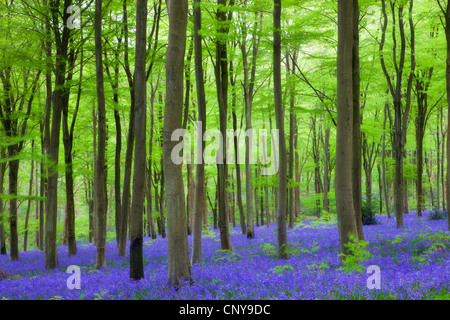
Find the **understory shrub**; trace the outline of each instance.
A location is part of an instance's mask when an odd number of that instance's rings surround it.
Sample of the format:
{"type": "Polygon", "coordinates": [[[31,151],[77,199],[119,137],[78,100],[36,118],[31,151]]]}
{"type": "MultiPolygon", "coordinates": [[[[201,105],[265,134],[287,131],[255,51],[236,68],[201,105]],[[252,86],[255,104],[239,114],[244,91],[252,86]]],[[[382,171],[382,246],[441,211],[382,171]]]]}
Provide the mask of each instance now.
{"type": "Polygon", "coordinates": [[[365,225],[376,225],[379,223],[377,219],[376,218],[376,211],[372,203],[372,206],[368,206],[366,202],[364,202],[361,209],[362,219],[362,224],[365,225]]]}
{"type": "Polygon", "coordinates": [[[426,220],[433,221],[444,219],[447,217],[447,213],[446,211],[436,210],[432,210],[428,216],[426,220]]]}

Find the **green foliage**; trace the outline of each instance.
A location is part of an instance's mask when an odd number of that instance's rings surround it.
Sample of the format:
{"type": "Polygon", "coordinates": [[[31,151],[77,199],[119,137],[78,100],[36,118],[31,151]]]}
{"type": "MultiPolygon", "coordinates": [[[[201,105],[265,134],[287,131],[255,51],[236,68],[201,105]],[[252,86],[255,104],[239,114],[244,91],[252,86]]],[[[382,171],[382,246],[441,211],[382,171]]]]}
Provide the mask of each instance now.
{"type": "Polygon", "coordinates": [[[319,219],[320,220],[326,223],[334,223],[336,220],[336,214],[334,214],[330,212],[323,210],[322,209],[321,215],[319,219]]]}
{"type": "Polygon", "coordinates": [[[316,256],[317,256],[317,253],[320,249],[320,247],[316,241],[314,241],[310,248],[311,249],[302,249],[299,251],[312,254],[316,256]]]}
{"type": "Polygon", "coordinates": [[[330,269],[330,266],[328,261],[324,260],[325,261],[321,261],[318,263],[314,263],[310,265],[307,266],[308,270],[311,270],[315,272],[321,273],[325,273],[327,269],[330,269]]]}
{"type": "Polygon", "coordinates": [[[161,215],[160,211],[153,211],[153,216],[155,220],[160,218],[161,216],[161,215]]]}
{"type": "Polygon", "coordinates": [[[435,292],[434,295],[431,296],[430,299],[435,300],[450,300],[450,291],[445,287],[443,287],[440,292],[435,292]]]}
{"type": "Polygon", "coordinates": [[[285,265],[281,265],[270,269],[270,271],[274,274],[278,274],[284,276],[284,274],[288,271],[292,271],[294,267],[289,264],[285,265]]]}
{"type": "Polygon", "coordinates": [[[337,222],[337,216],[331,213],[328,214],[324,216],[326,217],[322,217],[319,219],[315,220],[310,224],[306,224],[302,226],[305,228],[310,228],[317,229],[326,228],[330,228],[334,226],[337,222]]]}
{"type": "Polygon", "coordinates": [[[203,238],[208,238],[212,239],[216,241],[220,241],[220,239],[218,239],[217,234],[213,231],[215,230],[209,229],[203,231],[203,238]]]}
{"type": "Polygon", "coordinates": [[[434,210],[428,215],[427,220],[431,221],[435,221],[439,220],[444,219],[447,217],[447,213],[446,211],[442,212],[437,210],[434,210]]]}
{"type": "Polygon", "coordinates": [[[215,258],[212,260],[218,262],[220,261],[227,262],[235,262],[241,260],[241,258],[242,258],[240,254],[236,252],[228,250],[216,250],[216,254],[217,254],[220,256],[215,258]]]}
{"type": "Polygon", "coordinates": [[[450,236],[445,233],[439,233],[432,235],[420,233],[418,238],[427,243],[429,243],[429,245],[419,247],[417,251],[414,252],[414,256],[408,260],[411,262],[414,262],[420,264],[428,264],[433,260],[438,262],[442,260],[442,255],[447,256],[450,250],[450,236]]]}
{"type": "Polygon", "coordinates": [[[344,246],[348,249],[349,253],[348,255],[342,253],[338,255],[342,257],[343,267],[340,267],[339,270],[343,270],[347,273],[358,272],[363,272],[365,269],[361,264],[362,261],[366,261],[373,256],[366,249],[369,243],[365,241],[360,241],[354,236],[350,234],[350,241],[344,246]]]}
{"type": "Polygon", "coordinates": [[[368,206],[367,202],[364,202],[361,209],[362,219],[362,224],[365,225],[375,225],[379,223],[376,218],[376,210],[373,202],[371,206],[368,206]]]}
{"type": "Polygon", "coordinates": [[[263,250],[264,254],[266,254],[270,256],[271,257],[276,257],[276,249],[274,245],[267,243],[262,243],[264,244],[260,244],[260,246],[263,250]]]}

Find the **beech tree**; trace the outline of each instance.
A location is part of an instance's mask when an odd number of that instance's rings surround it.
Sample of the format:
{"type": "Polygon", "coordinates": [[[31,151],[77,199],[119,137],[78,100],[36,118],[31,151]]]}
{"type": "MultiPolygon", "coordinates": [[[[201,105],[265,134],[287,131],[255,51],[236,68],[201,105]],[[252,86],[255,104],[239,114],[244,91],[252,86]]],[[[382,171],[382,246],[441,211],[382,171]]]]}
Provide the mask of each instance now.
{"type": "Polygon", "coordinates": [[[96,227],[96,242],[97,250],[96,269],[106,268],[106,254],[105,250],[106,242],[106,222],[107,208],[105,182],[106,177],[105,166],[106,131],[106,115],[104,89],[103,67],[102,50],[102,0],[96,0],[95,5],[95,48],[97,96],[98,118],[98,145],[96,162],[95,167],[95,205],[96,227]]]}
{"type": "MultiPolygon", "coordinates": [[[[443,15],[443,19],[441,18],[442,23],[445,29],[446,41],[447,45],[446,74],[446,84],[447,104],[449,113],[450,115],[450,3],[448,0],[446,6],[444,1],[437,0],[439,6],[441,10],[443,15]]],[[[450,204],[450,165],[447,165],[447,170],[446,191],[445,196],[447,203],[447,205],[450,204]]],[[[450,135],[447,134],[447,140],[446,144],[447,150],[447,164],[450,164],[450,135]]],[[[447,214],[448,224],[448,228],[450,231],[450,214],[447,214]]],[[[448,128],[450,128],[450,117],[448,117],[448,128]]]]}
{"type": "MultiPolygon", "coordinates": [[[[392,37],[395,44],[397,40],[396,27],[397,19],[400,35],[400,53],[397,52],[397,48],[394,44],[393,53],[394,58],[393,61],[395,72],[392,76],[387,67],[384,56],[384,48],[386,37],[386,33],[388,22],[388,16],[386,6],[386,1],[382,0],[382,11],[383,15],[382,36],[379,49],[381,66],[386,79],[390,95],[392,96],[394,109],[394,121],[392,145],[393,154],[395,161],[395,175],[394,186],[395,212],[397,228],[404,228],[403,215],[405,208],[405,200],[403,170],[403,159],[406,155],[405,150],[407,126],[411,103],[412,84],[415,68],[415,61],[414,52],[411,53],[411,66],[407,81],[406,94],[403,94],[404,89],[403,82],[404,78],[403,75],[406,57],[406,37],[404,21],[404,4],[390,1],[391,10],[393,22],[393,30],[392,37]],[[401,59],[397,60],[397,54],[401,59]]],[[[410,11],[412,11],[413,5],[413,0],[410,0],[410,11]]],[[[414,33],[411,33],[411,43],[414,43],[414,33]]]]}
{"type": "MultiPolygon", "coordinates": [[[[205,147],[205,143],[203,137],[206,130],[206,106],[203,69],[202,40],[200,33],[202,23],[201,0],[194,0],[194,32],[195,68],[197,95],[198,113],[198,119],[201,126],[198,143],[198,151],[197,158],[203,159],[203,151],[205,147]]],[[[196,165],[196,177],[194,201],[193,226],[193,245],[191,262],[193,264],[202,262],[202,220],[206,213],[206,195],[205,172],[204,162],[202,160],[201,163],[196,165]]]]}
{"type": "Polygon", "coordinates": [[[338,45],[337,68],[337,127],[336,150],[335,188],[336,198],[336,206],[341,254],[348,255],[349,251],[346,245],[351,242],[352,238],[358,239],[358,234],[353,197],[352,183],[353,125],[353,57],[353,20],[354,8],[352,2],[344,0],[338,0],[338,45]]]}
{"type": "Polygon", "coordinates": [[[143,248],[143,222],[144,200],[145,177],[146,163],[146,96],[146,50],[147,6],[147,0],[138,0],[136,7],[136,42],[135,65],[135,81],[136,85],[135,92],[135,137],[136,141],[134,163],[133,186],[131,215],[130,228],[130,277],[136,280],[138,280],[144,277],[142,252],[143,248]]]}
{"type": "Polygon", "coordinates": [[[172,151],[176,144],[172,139],[172,133],[181,127],[182,123],[184,61],[185,56],[188,4],[188,0],[166,0],[169,17],[169,35],[166,59],[166,96],[163,138],[163,159],[167,214],[167,219],[169,271],[168,278],[168,283],[177,286],[184,281],[190,281],[192,274],[189,253],[185,208],[185,200],[182,171],[181,165],[175,164],[172,160],[172,151]]]}
{"type": "Polygon", "coordinates": [[[282,102],[281,64],[281,13],[282,11],[281,0],[274,0],[273,23],[273,62],[274,96],[276,123],[279,134],[278,159],[279,163],[278,180],[279,189],[278,196],[277,219],[277,234],[278,244],[277,253],[279,258],[284,259],[288,259],[289,257],[287,243],[286,218],[287,212],[287,165],[286,146],[284,124],[284,110],[282,102]]]}

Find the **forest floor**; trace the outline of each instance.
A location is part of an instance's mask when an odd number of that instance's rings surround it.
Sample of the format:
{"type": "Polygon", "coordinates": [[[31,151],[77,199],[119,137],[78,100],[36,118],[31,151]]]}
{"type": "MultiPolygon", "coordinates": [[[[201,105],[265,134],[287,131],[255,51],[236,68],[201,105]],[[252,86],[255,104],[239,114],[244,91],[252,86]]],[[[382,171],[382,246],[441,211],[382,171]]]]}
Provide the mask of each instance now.
{"type": "Polygon", "coordinates": [[[68,258],[66,246],[58,247],[59,268],[49,271],[44,269],[44,253],[37,251],[20,252],[20,261],[10,261],[9,256],[0,256],[0,299],[85,299],[89,300],[106,299],[188,299],[192,300],[241,299],[269,300],[276,299],[383,299],[450,299],[450,239],[445,220],[429,220],[430,212],[424,212],[424,216],[420,218],[413,213],[405,215],[405,229],[396,229],[394,218],[388,219],[384,216],[377,216],[379,225],[363,226],[367,247],[353,247],[357,258],[341,266],[338,254],[338,231],[335,221],[305,221],[297,223],[294,229],[288,231],[288,240],[290,247],[290,260],[280,260],[276,258],[276,225],[255,227],[256,238],[249,240],[241,234],[239,226],[232,229],[231,239],[234,247],[234,252],[220,251],[220,241],[217,230],[203,236],[203,263],[192,266],[194,284],[182,287],[177,291],[166,287],[168,270],[167,251],[167,239],[157,239],[145,238],[144,249],[144,264],[145,278],[139,281],[129,281],[129,258],[118,258],[115,240],[108,242],[106,250],[108,268],[99,271],[95,269],[96,247],[92,244],[78,242],[78,254],[68,258]],[[81,289],[68,290],[67,281],[71,275],[65,272],[71,264],[81,267],[81,289]],[[368,289],[372,272],[367,272],[368,266],[378,266],[380,271],[380,289],[368,289]]]}

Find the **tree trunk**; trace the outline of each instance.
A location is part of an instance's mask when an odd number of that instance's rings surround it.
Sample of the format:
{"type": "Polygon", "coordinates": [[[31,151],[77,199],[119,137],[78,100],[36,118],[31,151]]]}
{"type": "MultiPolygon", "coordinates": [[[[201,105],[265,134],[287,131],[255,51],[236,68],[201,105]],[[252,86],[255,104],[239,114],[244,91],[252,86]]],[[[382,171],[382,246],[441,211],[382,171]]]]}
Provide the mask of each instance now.
{"type": "Polygon", "coordinates": [[[328,194],[330,186],[329,175],[329,167],[330,157],[329,148],[330,132],[330,128],[325,129],[325,139],[322,139],[324,154],[324,166],[323,191],[324,195],[323,200],[323,208],[326,212],[330,212],[330,202],[328,198],[328,194]]]}
{"type": "MultiPolygon", "coordinates": [[[[5,231],[4,226],[4,222],[6,213],[4,210],[3,200],[4,199],[0,198],[0,255],[7,255],[6,246],[5,231]]],[[[3,194],[4,190],[4,180],[6,169],[6,162],[1,162],[0,165],[0,194],[3,194]]],[[[2,161],[6,156],[4,147],[0,147],[0,154],[2,161]]]]}
{"type": "Polygon", "coordinates": [[[297,217],[300,213],[300,183],[301,177],[299,165],[299,160],[298,141],[299,135],[298,128],[298,124],[297,115],[295,118],[295,135],[294,139],[295,157],[295,181],[296,185],[294,190],[295,202],[295,216],[297,217]]]}
{"type": "MultiPolygon", "coordinates": [[[[225,40],[216,39],[216,53],[215,74],[220,123],[220,131],[222,135],[222,143],[219,150],[217,159],[218,183],[218,212],[221,246],[221,250],[232,250],[229,228],[229,220],[227,206],[227,199],[226,180],[227,174],[226,151],[227,132],[228,78],[228,68],[227,45],[225,40]]],[[[231,15],[227,20],[226,13],[223,7],[221,7],[216,14],[220,24],[218,32],[223,34],[228,33],[230,27],[225,27],[224,23],[230,21],[231,15]]],[[[218,5],[222,6],[226,7],[226,0],[217,0],[218,5]]],[[[232,0],[230,6],[235,2],[232,0]]]]}
{"type": "MultiPolygon", "coordinates": [[[[67,27],[67,21],[70,15],[64,11],[62,23],[63,27],[62,35],[58,26],[53,26],[56,40],[56,52],[55,89],[52,97],[53,113],[48,153],[53,165],[48,168],[48,186],[45,230],[46,228],[45,243],[45,265],[46,269],[55,269],[58,265],[56,236],[57,224],[57,212],[58,208],[57,203],[58,175],[57,168],[59,156],[59,144],[60,138],[61,116],[62,110],[69,93],[69,89],[65,89],[68,46],[69,43],[70,31],[67,27]]],[[[50,8],[52,16],[54,22],[59,22],[60,9],[54,1],[50,1],[50,8]]],[[[70,0],[64,0],[64,8],[70,7],[72,1],[70,0]]]]}
{"type": "Polygon", "coordinates": [[[126,257],[126,252],[128,224],[130,213],[131,174],[133,162],[133,152],[135,137],[135,127],[134,123],[135,115],[135,83],[134,78],[130,71],[128,53],[128,28],[127,1],[124,0],[123,5],[123,12],[124,34],[125,40],[124,44],[125,48],[124,56],[125,64],[125,68],[127,75],[130,94],[130,110],[127,143],[125,158],[124,179],[122,193],[122,198],[120,222],[118,238],[118,256],[126,257]]]}
{"type": "Polygon", "coordinates": [[[416,212],[417,216],[421,217],[422,215],[423,193],[423,138],[419,137],[420,132],[416,132],[417,157],[417,185],[416,189],[417,207],[416,212]]]}
{"type": "Polygon", "coordinates": [[[180,281],[191,281],[192,275],[189,253],[188,240],[186,229],[185,200],[184,193],[182,169],[181,165],[176,165],[171,159],[171,153],[176,144],[171,138],[173,132],[181,127],[182,123],[184,61],[185,56],[188,0],[167,0],[169,18],[169,36],[166,59],[166,98],[163,137],[163,155],[164,179],[167,183],[165,188],[166,194],[168,241],[169,255],[168,253],[169,267],[168,280],[169,284],[177,286],[181,285],[180,281]]]}
{"type": "Polygon", "coordinates": [[[353,137],[352,141],[353,145],[352,162],[352,184],[353,200],[355,211],[356,226],[358,231],[358,239],[364,241],[364,236],[362,226],[362,215],[361,211],[362,205],[362,189],[361,185],[362,169],[362,136],[361,131],[360,96],[361,92],[360,87],[360,68],[359,45],[359,9],[358,0],[353,0],[353,44],[352,57],[353,97],[353,137]]]}
{"type": "Polygon", "coordinates": [[[259,227],[260,223],[259,219],[258,204],[258,186],[256,180],[257,182],[257,168],[255,168],[255,184],[253,184],[253,188],[252,192],[254,193],[254,203],[255,207],[253,208],[255,209],[254,211],[256,226],[259,227]]]}
{"type": "MultiPolygon", "coordinates": [[[[68,255],[71,256],[77,253],[75,230],[75,209],[74,192],[73,169],[73,151],[74,129],[81,98],[83,70],[83,50],[81,50],[80,74],[78,91],[76,104],[70,128],[68,122],[69,105],[68,96],[65,99],[62,110],[62,124],[64,152],[65,169],[65,175],[66,183],[65,187],[66,195],[66,214],[65,221],[67,221],[66,228],[66,239],[68,242],[68,255]]],[[[68,81],[72,80],[74,65],[75,65],[74,54],[74,50],[72,49],[69,56],[69,68],[68,81]]]]}
{"type": "Polygon", "coordinates": [[[282,97],[281,74],[281,15],[282,9],[281,4],[281,0],[274,0],[273,23],[274,30],[273,35],[273,61],[274,91],[274,98],[276,121],[276,125],[279,132],[279,157],[278,184],[279,188],[278,195],[277,220],[277,254],[280,259],[289,259],[286,226],[287,202],[287,163],[285,134],[284,123],[284,113],[282,97]]]}
{"type": "MultiPolygon", "coordinates": [[[[10,225],[10,256],[11,260],[19,260],[18,238],[17,229],[17,196],[18,180],[19,160],[13,160],[9,162],[9,195],[15,197],[10,200],[10,209],[9,211],[10,215],[9,219],[10,225]]],[[[7,146],[10,150],[9,156],[14,158],[15,154],[15,146],[7,146]]]]}
{"type": "Polygon", "coordinates": [[[342,0],[338,0],[338,49],[337,72],[337,127],[336,150],[335,186],[336,200],[336,205],[340,245],[340,253],[346,255],[350,253],[346,245],[352,240],[351,237],[358,239],[358,231],[356,223],[355,210],[352,187],[353,183],[352,175],[353,135],[353,95],[352,66],[352,55],[348,54],[353,51],[353,6],[350,1],[342,0]]]}
{"type": "Polygon", "coordinates": [[[379,164],[377,164],[378,179],[379,199],[380,199],[379,206],[379,214],[381,215],[383,212],[383,198],[382,194],[384,190],[382,183],[381,169],[381,165],[379,164]]]}
{"type": "MultiPolygon", "coordinates": [[[[447,2],[447,6],[445,10],[444,15],[446,30],[445,28],[446,36],[447,49],[446,72],[446,82],[447,104],[448,110],[450,115],[450,28],[450,2],[447,2]]],[[[450,134],[447,134],[447,168],[446,186],[445,191],[447,205],[450,205],[450,134]]],[[[448,228],[450,231],[450,213],[447,214],[448,222],[448,228]]],[[[447,128],[450,128],[450,117],[448,117],[447,128]]]]}
{"type": "MultiPolygon", "coordinates": [[[[115,151],[114,174],[115,177],[114,182],[114,186],[115,210],[115,221],[116,237],[116,241],[117,247],[119,244],[119,236],[118,238],[120,227],[120,218],[122,209],[121,202],[121,161],[120,163],[122,144],[122,134],[119,110],[115,109],[114,112],[114,116],[116,128],[116,147],[115,151]]],[[[116,92],[114,95],[114,101],[118,104],[118,95],[116,92]]]]}
{"type": "MultiPolygon", "coordinates": [[[[403,159],[405,155],[405,149],[407,128],[409,113],[411,105],[412,82],[414,75],[416,65],[415,61],[414,44],[415,40],[414,33],[414,25],[412,22],[412,16],[413,0],[410,3],[410,27],[411,35],[410,39],[411,47],[411,65],[406,90],[406,94],[403,93],[404,89],[402,86],[406,52],[406,38],[403,14],[404,4],[399,4],[398,11],[398,22],[401,39],[401,46],[399,64],[395,59],[395,77],[391,76],[386,67],[383,55],[383,50],[385,42],[387,25],[388,23],[385,0],[382,0],[383,23],[382,30],[382,39],[380,43],[381,65],[388,84],[390,93],[393,99],[394,109],[395,113],[393,133],[392,146],[395,163],[394,194],[394,202],[397,228],[404,228],[404,222],[403,215],[405,208],[405,195],[403,173],[403,159]],[[405,103],[402,102],[404,96],[405,98],[405,103]],[[392,79],[396,81],[394,86],[392,79]]],[[[393,18],[395,18],[395,5],[391,4],[393,18]]],[[[393,40],[396,41],[396,34],[395,29],[396,25],[394,20],[394,25],[393,40]]],[[[393,51],[394,56],[398,55],[396,46],[394,46],[393,51]]]]}
{"type": "Polygon", "coordinates": [[[150,133],[149,146],[149,154],[148,167],[146,173],[146,179],[147,201],[147,208],[148,222],[149,236],[153,239],[157,239],[155,226],[153,213],[152,196],[151,191],[152,193],[152,180],[153,146],[154,115],[154,106],[155,92],[152,86],[151,109],[150,113],[151,115],[150,133]]]}
{"type": "MultiPolygon", "coordinates": [[[[444,130],[443,125],[443,111],[444,107],[442,107],[440,111],[440,125],[442,137],[442,143],[441,164],[441,168],[440,173],[441,171],[441,177],[440,177],[442,185],[442,195],[443,193],[442,200],[443,210],[446,210],[446,181],[444,177],[444,166],[446,154],[445,151],[446,143],[444,142],[445,140],[445,135],[446,137],[448,126],[446,130],[444,130]]],[[[450,43],[448,46],[449,46],[450,49],[450,43]]]]}
{"type": "Polygon", "coordinates": [[[137,280],[144,278],[143,261],[143,219],[145,188],[146,154],[146,117],[147,107],[146,100],[147,96],[146,91],[146,51],[147,7],[147,0],[138,0],[136,6],[136,40],[135,63],[135,116],[134,120],[135,126],[135,138],[136,142],[134,162],[133,185],[130,227],[130,278],[137,280]]]}
{"type": "MultiPolygon", "coordinates": [[[[236,172],[236,181],[237,189],[236,193],[238,209],[239,209],[240,217],[241,233],[246,235],[247,231],[246,222],[243,206],[242,197],[241,174],[239,161],[239,154],[238,141],[237,136],[234,136],[234,148],[235,152],[236,172]]],[[[236,113],[234,108],[232,112],[233,122],[233,129],[235,133],[237,130],[237,118],[236,113]]]]}
{"type": "Polygon", "coordinates": [[[440,162],[441,158],[440,153],[440,144],[441,146],[440,139],[439,122],[439,118],[438,118],[436,135],[437,137],[437,146],[436,144],[437,156],[436,158],[437,162],[437,166],[436,185],[437,203],[437,207],[436,205],[435,209],[439,209],[441,201],[440,200],[440,168],[441,170],[440,162]]]}
{"type": "MultiPolygon", "coordinates": [[[[294,146],[295,124],[295,116],[294,112],[295,102],[295,93],[293,88],[290,88],[290,103],[289,126],[289,174],[288,179],[289,183],[288,196],[288,207],[289,225],[289,229],[293,229],[295,221],[294,210],[294,187],[292,186],[294,182],[294,146]]],[[[286,58],[289,60],[289,57],[286,58]]]]}
{"type": "Polygon", "coordinates": [[[232,222],[234,229],[236,226],[236,222],[235,215],[236,205],[234,187],[234,182],[233,184],[234,178],[234,171],[233,169],[230,178],[231,190],[233,190],[229,195],[231,199],[230,202],[231,200],[230,218],[232,222]]]}
{"type": "Polygon", "coordinates": [[[195,185],[192,171],[194,167],[190,164],[186,164],[187,170],[188,179],[187,188],[187,202],[186,206],[187,228],[187,234],[190,235],[192,234],[193,221],[194,201],[195,185]]]}
{"type": "Polygon", "coordinates": [[[386,103],[384,107],[383,118],[383,129],[382,142],[381,163],[382,184],[383,188],[383,194],[385,201],[385,206],[387,217],[390,218],[391,216],[389,208],[389,201],[387,189],[388,188],[386,180],[386,165],[385,161],[386,151],[385,149],[386,145],[385,140],[386,134],[385,132],[386,128],[387,112],[388,104],[386,103]]]}
{"type": "Polygon", "coordinates": [[[251,160],[253,131],[252,126],[252,98],[249,92],[249,68],[247,56],[246,37],[247,39],[246,26],[242,26],[245,31],[243,37],[244,38],[241,47],[243,57],[244,77],[244,90],[245,112],[245,126],[246,132],[251,132],[250,135],[245,137],[245,167],[246,199],[247,221],[247,238],[251,239],[255,237],[254,225],[253,221],[254,213],[256,216],[256,224],[258,227],[259,223],[257,213],[257,208],[253,209],[253,194],[254,192],[252,182],[252,167],[250,162],[251,160]]]}
{"type": "MultiPolygon", "coordinates": [[[[31,207],[31,198],[28,199],[27,208],[25,222],[24,243],[23,247],[23,251],[27,251],[28,230],[29,218],[31,207]]],[[[28,194],[29,194],[30,198],[33,194],[34,172],[34,162],[32,159],[31,164],[29,190],[28,194]]],[[[34,151],[34,139],[32,142],[32,154],[34,151]]]]}
{"type": "Polygon", "coordinates": [[[102,26],[102,0],[96,0],[95,5],[95,46],[96,74],[98,117],[98,145],[96,163],[95,169],[96,173],[95,178],[95,205],[96,227],[96,244],[97,248],[96,265],[96,269],[106,268],[106,221],[107,209],[105,184],[106,172],[105,158],[106,144],[106,117],[103,74],[101,26],[102,26]]]}

